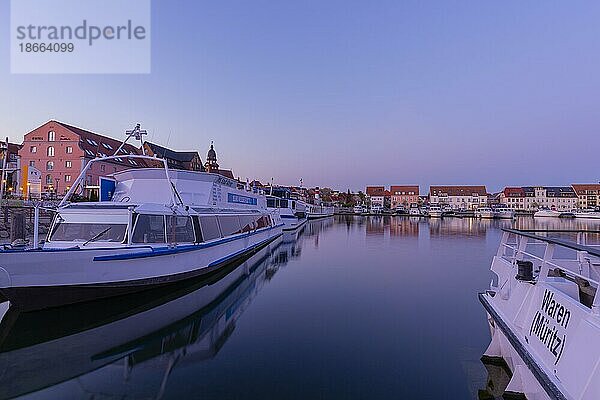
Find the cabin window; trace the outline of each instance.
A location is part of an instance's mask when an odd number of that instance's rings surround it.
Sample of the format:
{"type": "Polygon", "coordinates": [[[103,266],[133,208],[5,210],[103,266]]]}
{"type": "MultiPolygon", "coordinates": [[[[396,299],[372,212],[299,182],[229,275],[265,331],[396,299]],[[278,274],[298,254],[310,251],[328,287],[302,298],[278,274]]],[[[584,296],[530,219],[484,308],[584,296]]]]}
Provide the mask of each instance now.
{"type": "Polygon", "coordinates": [[[268,199],[267,200],[267,207],[271,208],[275,208],[277,207],[276,204],[276,199],[272,199],[270,198],[268,199]]]}
{"type": "Polygon", "coordinates": [[[241,233],[241,228],[239,218],[235,214],[230,216],[219,216],[218,218],[222,233],[224,237],[236,234],[241,233]]]}
{"type": "Polygon", "coordinates": [[[199,218],[203,237],[204,240],[207,241],[219,238],[221,237],[221,235],[218,223],[216,216],[203,216],[199,218]]]}
{"type": "Polygon", "coordinates": [[[88,241],[95,242],[123,242],[126,230],[126,224],[106,224],[84,223],[77,223],[57,222],[54,226],[50,236],[50,241],[64,241],[73,242],[71,241],[84,242],[88,241]]]}
{"type": "Polygon", "coordinates": [[[136,220],[132,241],[134,243],[165,243],[165,223],[164,216],[160,215],[154,215],[140,214],[136,220]]]}
{"type": "Polygon", "coordinates": [[[288,200],[284,199],[280,199],[280,208],[287,208],[288,206],[288,200]]]}
{"type": "Polygon", "coordinates": [[[257,229],[257,219],[260,217],[257,215],[243,215],[238,218],[240,218],[241,226],[241,231],[244,232],[250,232],[256,229],[257,229]]]}
{"type": "Polygon", "coordinates": [[[257,227],[258,229],[268,227],[271,225],[270,218],[268,215],[262,215],[257,221],[257,227]]]}
{"type": "Polygon", "coordinates": [[[195,240],[194,230],[191,218],[183,216],[167,216],[167,241],[170,243],[193,243],[195,240]]]}

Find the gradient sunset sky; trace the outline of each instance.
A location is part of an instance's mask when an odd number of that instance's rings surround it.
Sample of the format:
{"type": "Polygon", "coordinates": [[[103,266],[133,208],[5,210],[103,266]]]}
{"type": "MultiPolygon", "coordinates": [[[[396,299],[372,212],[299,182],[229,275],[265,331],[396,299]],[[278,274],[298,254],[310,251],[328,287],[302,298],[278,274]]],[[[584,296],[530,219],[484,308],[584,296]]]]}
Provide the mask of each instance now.
{"type": "Polygon", "coordinates": [[[149,140],[180,150],[198,150],[204,160],[210,141],[214,140],[220,164],[242,178],[275,179],[275,183],[294,184],[303,176],[305,185],[359,190],[368,184],[420,184],[423,192],[432,184],[485,184],[491,192],[507,185],[552,185],[599,181],[600,105],[600,2],[584,1],[567,2],[397,1],[228,1],[156,0],[152,2],[152,74],[143,75],[10,75],[9,44],[9,1],[0,2],[2,28],[0,75],[0,135],[20,144],[24,134],[52,118],[116,138],[139,121],[150,133],[149,140]]]}

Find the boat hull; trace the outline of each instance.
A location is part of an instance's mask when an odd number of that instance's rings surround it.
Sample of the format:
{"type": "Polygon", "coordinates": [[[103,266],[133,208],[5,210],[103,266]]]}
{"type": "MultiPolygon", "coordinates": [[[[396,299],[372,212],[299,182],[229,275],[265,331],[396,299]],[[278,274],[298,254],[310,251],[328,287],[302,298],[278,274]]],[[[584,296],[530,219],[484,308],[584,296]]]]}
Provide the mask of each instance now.
{"type": "Polygon", "coordinates": [[[282,225],[234,238],[223,239],[218,243],[210,243],[150,251],[146,248],[128,249],[109,249],[19,252],[3,254],[0,263],[0,294],[11,302],[11,306],[24,310],[32,310],[52,307],[133,293],[170,284],[192,278],[213,273],[225,266],[259,250],[281,235],[282,225]]]}

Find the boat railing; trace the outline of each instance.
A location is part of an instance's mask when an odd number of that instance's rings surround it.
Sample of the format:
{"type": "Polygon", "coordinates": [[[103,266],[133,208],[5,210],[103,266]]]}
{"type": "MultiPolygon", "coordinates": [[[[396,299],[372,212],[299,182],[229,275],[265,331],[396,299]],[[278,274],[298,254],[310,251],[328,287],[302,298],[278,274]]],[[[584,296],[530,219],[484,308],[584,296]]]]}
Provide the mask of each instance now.
{"type": "Polygon", "coordinates": [[[588,230],[527,230],[503,229],[503,236],[496,256],[508,261],[516,270],[518,261],[529,261],[533,263],[534,277],[534,282],[544,282],[552,284],[558,277],[578,284],[580,293],[580,302],[590,308],[595,313],[600,315],[600,256],[600,240],[596,243],[589,243],[592,236],[600,237],[600,231],[588,230]],[[549,234],[567,234],[576,236],[576,240],[572,241],[547,235],[549,234]],[[562,255],[555,255],[558,248],[562,255]],[[570,258],[564,258],[568,254],[575,256],[570,258]]]}

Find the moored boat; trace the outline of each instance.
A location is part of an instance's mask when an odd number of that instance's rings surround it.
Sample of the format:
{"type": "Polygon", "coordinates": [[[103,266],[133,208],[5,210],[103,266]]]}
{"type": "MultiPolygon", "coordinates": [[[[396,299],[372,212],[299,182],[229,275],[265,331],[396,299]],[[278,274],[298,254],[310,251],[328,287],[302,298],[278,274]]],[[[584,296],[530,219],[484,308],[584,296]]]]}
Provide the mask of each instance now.
{"type": "Polygon", "coordinates": [[[441,207],[439,205],[435,204],[431,204],[428,209],[427,214],[429,217],[436,218],[440,218],[443,216],[443,212],[441,207]]]}
{"type": "Polygon", "coordinates": [[[280,217],[267,209],[265,196],[239,189],[236,181],[216,174],[168,169],[166,160],[148,156],[120,155],[94,159],[87,164],[59,206],[43,247],[30,249],[9,249],[0,251],[0,294],[14,306],[23,309],[45,308],[143,290],[210,273],[266,245],[282,234],[283,224],[280,217]],[[162,164],[164,168],[141,168],[118,172],[101,179],[100,202],[72,202],[75,191],[85,188],[85,178],[90,166],[98,161],[107,162],[116,159],[136,159],[141,162],[162,164]]]}
{"type": "Polygon", "coordinates": [[[493,209],[493,218],[500,219],[513,219],[515,216],[515,211],[505,206],[501,206],[493,209]]]}
{"type": "Polygon", "coordinates": [[[600,338],[600,295],[598,289],[600,262],[600,246],[590,244],[598,238],[596,232],[575,231],[522,231],[505,229],[499,249],[492,262],[491,269],[495,276],[488,291],[479,294],[479,298],[487,313],[492,339],[484,357],[506,363],[513,375],[506,389],[509,392],[523,393],[527,399],[598,399],[600,391],[600,370],[598,366],[600,338]]]}
{"type": "Polygon", "coordinates": [[[552,209],[546,208],[542,208],[540,209],[534,213],[534,217],[539,218],[550,218],[559,217],[561,214],[561,212],[552,209]]]}
{"type": "Polygon", "coordinates": [[[494,218],[494,211],[489,207],[481,207],[477,209],[476,208],[475,215],[477,218],[490,219],[494,218]]]}
{"type": "Polygon", "coordinates": [[[306,217],[309,219],[313,219],[324,218],[333,216],[334,212],[334,208],[330,206],[310,204],[306,204],[306,217]]]}
{"type": "Polygon", "coordinates": [[[579,210],[573,213],[575,218],[587,219],[600,220],[600,211],[599,211],[592,209],[585,209],[583,210],[579,210]]]}
{"type": "Polygon", "coordinates": [[[274,189],[267,197],[267,208],[270,210],[278,213],[284,224],[283,230],[292,230],[297,229],[305,224],[307,220],[306,215],[306,204],[300,200],[292,198],[291,197],[288,189],[274,189]]]}

